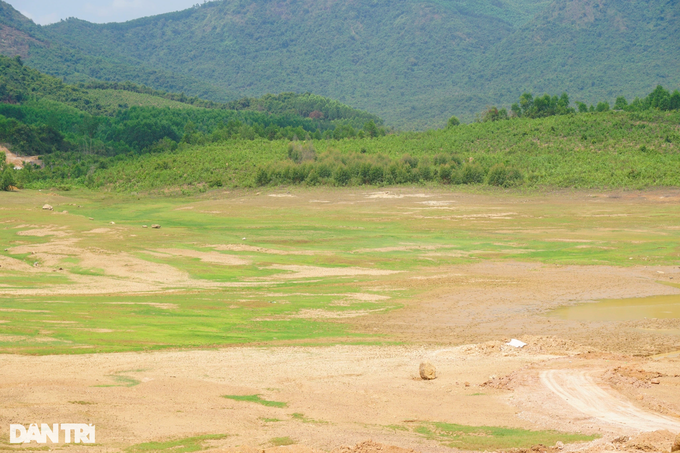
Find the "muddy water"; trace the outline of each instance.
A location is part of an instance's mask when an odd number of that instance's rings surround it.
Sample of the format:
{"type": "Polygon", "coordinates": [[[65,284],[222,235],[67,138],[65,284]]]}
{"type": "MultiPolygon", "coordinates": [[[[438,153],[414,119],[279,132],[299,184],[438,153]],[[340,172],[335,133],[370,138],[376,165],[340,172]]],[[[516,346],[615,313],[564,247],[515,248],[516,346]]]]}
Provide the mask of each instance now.
{"type": "Polygon", "coordinates": [[[595,303],[588,303],[565,307],[561,307],[550,312],[549,315],[571,320],[582,321],[630,321],[648,318],[671,319],[680,319],[680,295],[664,295],[638,298],[614,299],[603,300],[595,303]]]}

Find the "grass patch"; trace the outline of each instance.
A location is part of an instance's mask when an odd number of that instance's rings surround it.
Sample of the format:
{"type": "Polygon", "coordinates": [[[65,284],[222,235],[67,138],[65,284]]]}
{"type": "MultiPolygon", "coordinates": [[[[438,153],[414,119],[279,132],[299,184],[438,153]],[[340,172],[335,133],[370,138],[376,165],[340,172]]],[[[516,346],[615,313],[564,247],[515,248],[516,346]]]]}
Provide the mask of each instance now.
{"type": "MultiPolygon", "coordinates": [[[[140,384],[142,382],[132,377],[118,374],[113,375],[109,375],[106,377],[112,378],[117,384],[102,385],[98,385],[94,387],[132,387],[140,384]]],[[[130,370],[133,371],[143,371],[141,370],[130,370]]]]}
{"type": "Polygon", "coordinates": [[[104,276],[105,272],[102,268],[85,268],[78,266],[74,266],[69,269],[69,271],[74,274],[89,276],[104,276]]]}
{"type": "Polygon", "coordinates": [[[223,397],[237,401],[241,401],[257,403],[265,406],[272,407],[283,408],[287,406],[287,403],[283,402],[264,400],[257,394],[254,395],[223,395],[223,397]]]}
{"type": "Polygon", "coordinates": [[[278,437],[270,439],[270,442],[275,446],[284,446],[291,445],[295,444],[295,441],[289,437],[285,436],[287,437],[278,437]]]}
{"type": "Polygon", "coordinates": [[[579,434],[573,434],[554,431],[533,431],[515,428],[479,426],[470,426],[436,422],[434,423],[421,424],[413,428],[413,431],[424,436],[429,439],[437,441],[446,446],[463,450],[491,450],[515,448],[527,448],[538,444],[553,445],[558,441],[565,443],[594,440],[598,437],[579,434]]]}
{"type": "Polygon", "coordinates": [[[211,440],[219,440],[228,437],[224,434],[208,434],[206,435],[196,436],[173,440],[158,442],[150,442],[138,444],[127,448],[125,451],[128,453],[134,453],[155,452],[160,451],[176,453],[186,453],[198,451],[205,449],[204,442],[211,440]]]}
{"type": "Polygon", "coordinates": [[[329,422],[323,420],[319,420],[306,417],[301,413],[294,413],[291,415],[294,420],[301,421],[302,423],[321,424],[328,424],[329,422]]]}

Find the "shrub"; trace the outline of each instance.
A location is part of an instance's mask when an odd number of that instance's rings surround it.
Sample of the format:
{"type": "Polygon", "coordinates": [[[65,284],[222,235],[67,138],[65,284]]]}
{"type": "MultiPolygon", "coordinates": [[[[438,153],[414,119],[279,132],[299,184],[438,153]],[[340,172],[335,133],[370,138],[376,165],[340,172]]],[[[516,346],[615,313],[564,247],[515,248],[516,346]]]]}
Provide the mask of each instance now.
{"type": "Polygon", "coordinates": [[[270,183],[271,181],[270,175],[268,173],[265,169],[261,168],[257,170],[256,179],[256,184],[260,186],[264,186],[270,183]]]}
{"type": "Polygon", "coordinates": [[[435,166],[444,165],[448,163],[449,161],[449,157],[442,153],[438,153],[434,158],[434,164],[435,166]]]}
{"type": "Polygon", "coordinates": [[[319,184],[320,180],[318,173],[314,170],[311,170],[307,176],[305,180],[306,184],[311,186],[315,186],[319,184]]]}
{"type": "Polygon", "coordinates": [[[379,184],[383,182],[384,176],[384,170],[382,167],[378,166],[372,166],[369,175],[369,183],[372,184],[379,184]]]}
{"type": "Polygon", "coordinates": [[[337,185],[344,186],[348,184],[351,178],[351,174],[347,168],[343,166],[339,166],[333,174],[333,178],[337,185]]]}
{"type": "Polygon", "coordinates": [[[487,182],[489,185],[501,187],[509,187],[519,184],[523,179],[522,174],[516,169],[507,167],[503,164],[495,164],[489,171],[487,178],[487,182]]]}
{"type": "Polygon", "coordinates": [[[484,182],[484,171],[480,165],[472,163],[468,163],[463,166],[461,173],[461,182],[464,184],[478,184],[484,182]]]}
{"type": "Polygon", "coordinates": [[[408,165],[412,168],[416,168],[418,165],[418,159],[413,157],[409,154],[405,154],[402,158],[402,162],[408,165]]]}
{"type": "Polygon", "coordinates": [[[297,142],[289,143],[288,152],[288,158],[296,163],[300,163],[306,161],[312,161],[316,160],[316,152],[314,147],[311,142],[307,143],[305,142],[301,143],[297,142]]]}
{"type": "Polygon", "coordinates": [[[6,191],[10,190],[10,187],[15,185],[14,170],[8,166],[4,170],[0,176],[0,190],[6,191]]]}
{"type": "Polygon", "coordinates": [[[439,169],[439,173],[438,171],[440,181],[445,184],[449,184],[451,183],[451,179],[452,173],[451,167],[444,165],[442,165],[439,169]]]}

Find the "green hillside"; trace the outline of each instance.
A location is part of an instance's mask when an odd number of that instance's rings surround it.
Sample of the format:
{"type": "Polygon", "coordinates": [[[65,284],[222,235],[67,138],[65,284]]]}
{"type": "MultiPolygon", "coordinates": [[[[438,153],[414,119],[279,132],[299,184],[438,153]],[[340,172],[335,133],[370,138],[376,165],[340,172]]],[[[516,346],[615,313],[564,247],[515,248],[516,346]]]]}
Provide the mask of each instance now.
{"type": "Polygon", "coordinates": [[[338,138],[385,133],[381,119],[374,115],[353,109],[336,101],[308,93],[285,93],[257,98],[244,98],[229,104],[220,104],[181,94],[169,93],[130,83],[93,82],[74,86],[25,66],[19,56],[12,58],[0,56],[0,142],[19,155],[54,155],[50,168],[60,174],[67,174],[74,168],[87,169],[111,156],[157,152],[176,148],[178,144],[200,144],[237,138],[251,140],[260,137],[270,140],[282,139],[334,137],[338,138]]]}
{"type": "Polygon", "coordinates": [[[164,191],[169,188],[195,190],[214,185],[246,186],[290,184],[343,186],[348,185],[393,185],[397,184],[490,185],[509,187],[638,188],[680,186],[680,136],[677,132],[680,117],[678,113],[646,113],[606,112],[475,124],[424,133],[407,133],[374,139],[314,142],[308,149],[313,149],[314,158],[297,162],[290,157],[291,145],[286,141],[216,143],[200,148],[190,147],[173,154],[147,155],[134,160],[121,161],[93,176],[90,186],[121,191],[164,191]]]}
{"type": "Polygon", "coordinates": [[[445,130],[385,134],[370,121],[359,133],[348,133],[346,128],[324,131],[303,129],[315,123],[302,123],[297,127],[264,126],[263,121],[275,116],[258,112],[211,109],[128,108],[109,118],[78,118],[76,113],[64,110],[57,112],[52,105],[31,103],[21,108],[4,104],[0,112],[0,139],[22,135],[6,133],[7,125],[16,118],[43,118],[33,126],[37,136],[49,139],[54,147],[42,157],[46,168],[4,169],[5,188],[12,184],[32,188],[58,188],[85,187],[107,191],[177,193],[203,192],[213,187],[247,187],[288,185],[371,186],[410,185],[484,185],[504,187],[617,188],[680,187],[680,133],[680,91],[670,92],[659,86],[644,98],[628,102],[620,96],[613,111],[605,101],[589,107],[582,103],[572,108],[567,95],[535,97],[525,92],[508,115],[507,109],[489,108],[476,123],[464,125],[452,118],[445,130]],[[49,119],[56,117],[82,132],[57,141],[49,119]],[[97,142],[103,151],[92,150],[97,142]]]}
{"type": "MultiPolygon", "coordinates": [[[[573,98],[590,103],[606,99],[611,103],[617,95],[643,96],[657,85],[680,86],[680,57],[677,51],[680,33],[677,8],[673,2],[661,0],[619,2],[587,0],[413,0],[387,3],[364,0],[349,2],[312,3],[293,0],[283,2],[242,0],[210,1],[184,11],[113,24],[93,24],[72,18],[43,28],[34,25],[3,4],[0,21],[40,41],[25,41],[27,64],[71,81],[106,80],[129,80],[156,88],[220,101],[279,92],[313,92],[377,114],[396,127],[416,129],[442,125],[453,113],[467,121],[491,103],[509,103],[526,90],[538,93],[568,90],[573,98]]],[[[11,54],[17,46],[4,45],[3,52],[11,54]]]]}

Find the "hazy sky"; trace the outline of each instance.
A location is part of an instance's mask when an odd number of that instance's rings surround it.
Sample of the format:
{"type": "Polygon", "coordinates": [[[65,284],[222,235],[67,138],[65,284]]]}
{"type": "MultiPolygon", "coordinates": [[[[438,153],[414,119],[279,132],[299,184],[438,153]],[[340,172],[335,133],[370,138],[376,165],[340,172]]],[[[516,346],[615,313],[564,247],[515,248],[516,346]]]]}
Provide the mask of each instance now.
{"type": "Polygon", "coordinates": [[[202,4],[203,0],[5,0],[17,10],[37,23],[42,25],[56,22],[69,17],[74,17],[96,23],[113,22],[121,22],[141,17],[186,9],[198,3],[202,4]]]}

